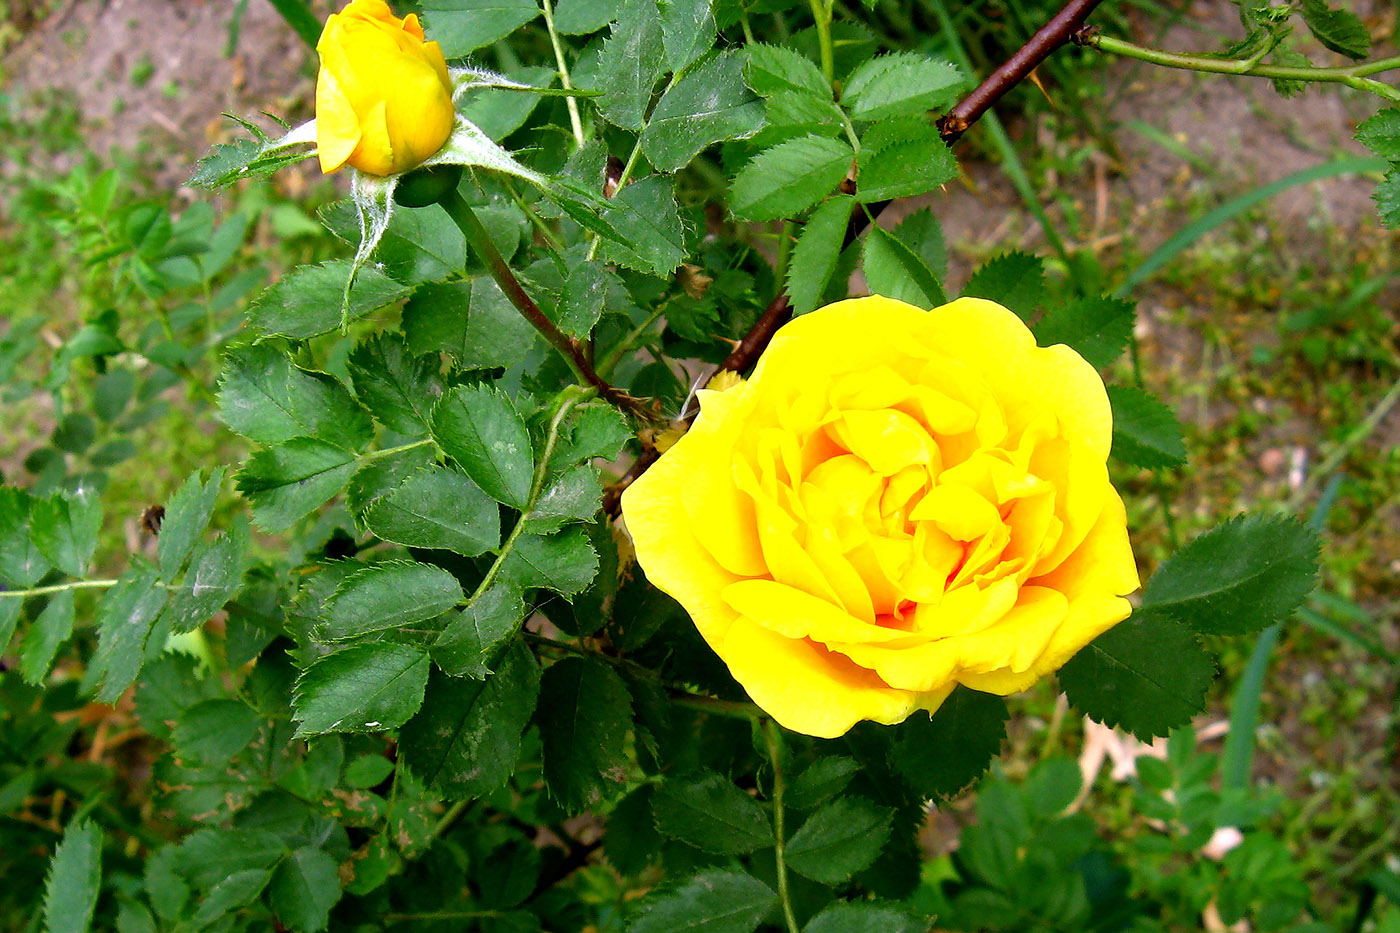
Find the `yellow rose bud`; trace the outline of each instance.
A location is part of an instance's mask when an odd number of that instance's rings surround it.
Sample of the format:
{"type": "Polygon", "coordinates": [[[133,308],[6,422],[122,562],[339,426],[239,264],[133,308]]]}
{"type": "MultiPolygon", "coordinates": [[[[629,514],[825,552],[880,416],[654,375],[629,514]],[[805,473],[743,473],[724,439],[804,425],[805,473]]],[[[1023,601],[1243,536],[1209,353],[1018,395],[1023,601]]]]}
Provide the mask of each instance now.
{"type": "Polygon", "coordinates": [[[957,684],[1001,695],[1025,689],[1131,612],[1125,596],[1139,587],[1122,501],[1107,478],[1112,418],[1103,382],[1092,366],[1066,346],[1039,347],[1023,322],[997,303],[966,297],[928,312],[882,296],[840,302],[798,318],[779,331],[749,380],[721,392],[701,391],[701,413],[688,433],[622,494],[623,512],[640,564],[652,582],[684,605],[702,635],[758,705],[788,729],[821,737],[838,737],[862,718],[893,725],[917,710],[935,710],[957,684]]]}
{"type": "Polygon", "coordinates": [[[330,15],[317,46],[320,62],[316,92],[316,128],[319,160],[323,172],[332,173],[348,163],[361,172],[381,176],[405,172],[438,152],[452,133],[455,117],[449,73],[438,42],[427,42],[415,14],[399,20],[383,0],[354,0],[338,14],[330,15]]]}

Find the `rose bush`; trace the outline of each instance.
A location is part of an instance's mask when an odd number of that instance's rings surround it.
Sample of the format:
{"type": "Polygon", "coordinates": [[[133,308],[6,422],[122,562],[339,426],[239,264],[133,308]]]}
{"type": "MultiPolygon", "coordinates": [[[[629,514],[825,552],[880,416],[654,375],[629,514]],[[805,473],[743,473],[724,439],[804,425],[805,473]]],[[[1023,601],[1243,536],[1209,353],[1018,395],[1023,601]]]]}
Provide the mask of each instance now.
{"type": "Polygon", "coordinates": [[[329,17],[317,46],[321,61],[316,90],[316,136],[321,169],[329,174],[348,164],[363,172],[380,176],[405,172],[436,153],[448,139],[455,121],[451,82],[443,54],[437,42],[427,42],[415,14],[398,19],[383,0],[354,0],[339,13],[329,17]]]}
{"type": "Polygon", "coordinates": [[[1107,478],[1112,419],[1104,385],[1093,367],[1067,346],[1038,347],[1023,321],[996,303],[966,297],[928,312],[885,297],[842,301],[794,320],[779,332],[749,380],[724,391],[702,391],[702,410],[693,426],[622,498],[624,518],[647,578],[682,603],[703,636],[755,702],[788,729],[823,737],[840,736],[860,719],[895,724],[919,709],[934,711],[957,684],[1000,695],[1024,689],[1132,611],[1125,596],[1139,587],[1121,500],[1107,478]]]}

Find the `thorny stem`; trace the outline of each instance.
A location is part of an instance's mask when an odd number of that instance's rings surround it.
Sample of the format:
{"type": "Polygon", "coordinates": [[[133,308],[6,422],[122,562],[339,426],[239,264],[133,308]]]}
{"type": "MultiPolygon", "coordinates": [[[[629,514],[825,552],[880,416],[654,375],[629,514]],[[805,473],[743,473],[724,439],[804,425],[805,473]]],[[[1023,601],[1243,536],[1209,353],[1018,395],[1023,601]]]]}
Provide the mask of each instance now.
{"type": "Polygon", "coordinates": [[[1023,80],[1051,54],[1071,41],[1101,0],[1071,0],[1008,59],[937,122],[945,141],[954,142],[993,105],[1023,80]]]}
{"type": "MultiPolygon", "coordinates": [[[[543,14],[555,56],[562,87],[566,90],[573,90],[569,72],[559,37],[555,27],[553,6],[551,0],[542,0],[543,14]]],[[[585,136],[576,99],[569,95],[566,100],[571,126],[577,145],[581,148],[585,143],[585,136]]]]}
{"type": "MultiPolygon", "coordinates": [[[[565,390],[551,419],[547,430],[545,442],[535,471],[526,505],[482,580],[465,603],[465,608],[470,608],[494,583],[524,530],[541,494],[548,469],[548,465],[557,442],[560,426],[571,408],[595,394],[593,390],[571,385],[565,390]]],[[[503,646],[509,642],[508,637],[499,642],[503,646]]]]}
{"type": "Polygon", "coordinates": [[[503,292],[521,314],[563,357],[579,380],[596,390],[603,399],[644,420],[651,420],[651,414],[640,402],[603,380],[594,369],[577,341],[562,332],[544,313],[524,289],[519,280],[496,248],[485,228],[459,192],[453,189],[439,202],[462,231],[469,247],[484,264],[503,292]]]}
{"type": "Polygon", "coordinates": [[[773,719],[766,719],[762,725],[769,759],[773,769],[772,799],[775,842],[776,880],[788,933],[799,933],[799,928],[794,914],[788,889],[784,851],[785,845],[783,796],[784,792],[784,778],[781,761],[782,751],[781,729],[773,719]]]}
{"type": "Polygon", "coordinates": [[[1170,68],[1206,73],[1325,83],[1339,83],[1376,94],[1389,101],[1400,101],[1400,89],[1366,76],[1400,68],[1400,56],[1387,57],[1350,66],[1334,67],[1299,67],[1261,64],[1257,57],[1246,59],[1228,59],[1209,56],[1172,52],[1144,47],[1117,38],[1101,35],[1087,28],[1081,28],[1071,39],[1078,44],[1104,52],[1170,68]]]}

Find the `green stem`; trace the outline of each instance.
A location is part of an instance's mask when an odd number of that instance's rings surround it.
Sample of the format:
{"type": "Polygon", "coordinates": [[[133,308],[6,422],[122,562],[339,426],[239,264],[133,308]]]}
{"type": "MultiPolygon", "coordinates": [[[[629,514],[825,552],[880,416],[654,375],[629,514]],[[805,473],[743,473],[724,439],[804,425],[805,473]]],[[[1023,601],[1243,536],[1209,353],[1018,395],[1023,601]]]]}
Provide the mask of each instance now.
{"type": "Polygon", "coordinates": [[[88,588],[106,588],[114,586],[118,583],[119,579],[102,579],[98,580],[84,580],[20,590],[8,590],[0,591],[0,598],[25,598],[56,593],[68,590],[88,588]]]}
{"type": "Polygon", "coordinates": [[[518,311],[562,356],[580,382],[593,388],[607,401],[644,420],[651,420],[651,414],[640,402],[612,386],[598,375],[577,341],[562,332],[531,298],[498,250],[480,220],[458,191],[453,188],[439,202],[463,233],[468,245],[518,311]]]}
{"type": "MultiPolygon", "coordinates": [[[[575,386],[571,386],[565,389],[548,426],[545,443],[532,480],[531,488],[526,505],[486,574],[463,606],[468,609],[489,589],[499,575],[505,562],[525,528],[542,492],[549,462],[558,439],[559,428],[568,412],[577,404],[592,396],[595,391],[575,386]]],[[[509,642],[511,635],[500,641],[502,647],[509,642]]]]}
{"type": "Polygon", "coordinates": [[[409,450],[424,446],[430,445],[434,443],[431,438],[424,438],[420,440],[390,448],[371,451],[358,458],[362,462],[371,462],[409,450]]]}
{"type": "Polygon", "coordinates": [[[808,0],[814,19],[818,39],[822,72],[829,84],[835,85],[834,68],[834,50],[831,30],[832,16],[831,0],[808,0]]]}
{"type": "Polygon", "coordinates": [[[773,769],[773,781],[772,796],[775,842],[776,878],[780,900],[789,933],[799,933],[799,928],[793,910],[789,893],[784,853],[785,844],[783,799],[784,791],[784,776],[781,762],[782,752],[781,728],[773,719],[766,719],[762,725],[769,759],[773,769]]]}
{"type": "Polygon", "coordinates": [[[1400,68],[1400,56],[1392,56],[1350,66],[1332,67],[1300,67],[1263,64],[1255,57],[1247,59],[1229,59],[1152,49],[1109,36],[1090,34],[1083,39],[1084,44],[1100,51],[1165,67],[1198,72],[1322,83],[1337,83],[1373,93],[1391,101],[1400,101],[1400,90],[1386,83],[1369,79],[1369,75],[1400,68]]]}
{"type": "Polygon", "coordinates": [[[774,272],[779,291],[783,290],[790,260],[793,238],[791,232],[792,224],[791,220],[783,220],[778,235],[778,241],[774,272]]]}
{"type": "MultiPolygon", "coordinates": [[[[569,72],[555,24],[551,0],[542,0],[543,14],[555,56],[562,87],[566,90],[573,90],[569,72]]],[[[576,99],[570,95],[566,100],[571,126],[577,145],[581,148],[585,142],[585,136],[576,99]]]]}
{"type": "Polygon", "coordinates": [[[623,356],[665,312],[670,302],[662,301],[650,312],[644,321],[627,334],[598,364],[599,373],[605,378],[610,378],[613,369],[621,360],[623,356]]]}

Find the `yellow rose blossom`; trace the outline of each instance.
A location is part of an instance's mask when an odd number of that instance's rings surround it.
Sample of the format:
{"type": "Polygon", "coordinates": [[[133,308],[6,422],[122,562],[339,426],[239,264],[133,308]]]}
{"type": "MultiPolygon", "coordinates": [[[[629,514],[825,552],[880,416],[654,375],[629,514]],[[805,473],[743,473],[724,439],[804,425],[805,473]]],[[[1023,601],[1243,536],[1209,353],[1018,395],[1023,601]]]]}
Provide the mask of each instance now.
{"type": "Polygon", "coordinates": [[[437,42],[427,42],[415,14],[398,19],[383,0],[354,0],[338,14],[330,15],[316,48],[321,61],[316,90],[316,133],[321,171],[332,173],[347,163],[364,173],[381,176],[405,172],[438,152],[451,134],[455,118],[451,83],[444,57],[437,42]]]}
{"type": "Polygon", "coordinates": [[[1103,382],[1090,364],[1066,346],[1038,347],[1028,328],[1010,311],[987,300],[963,298],[928,312],[882,296],[839,302],[794,320],[779,331],[749,379],[722,392],[701,390],[701,412],[689,432],[623,493],[623,512],[640,564],[654,584],[678,600],[754,702],[790,730],[822,737],[838,737],[863,718],[893,725],[917,710],[934,711],[957,684],[1001,695],[1025,689],[1131,612],[1126,596],[1139,587],[1121,500],[1107,478],[1112,418],[1103,382]]]}

